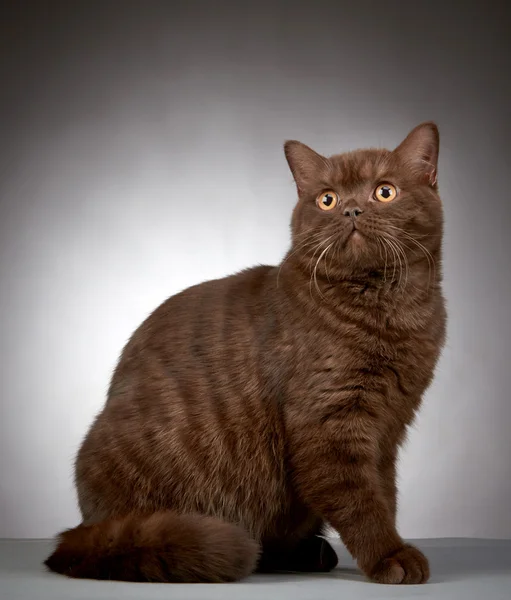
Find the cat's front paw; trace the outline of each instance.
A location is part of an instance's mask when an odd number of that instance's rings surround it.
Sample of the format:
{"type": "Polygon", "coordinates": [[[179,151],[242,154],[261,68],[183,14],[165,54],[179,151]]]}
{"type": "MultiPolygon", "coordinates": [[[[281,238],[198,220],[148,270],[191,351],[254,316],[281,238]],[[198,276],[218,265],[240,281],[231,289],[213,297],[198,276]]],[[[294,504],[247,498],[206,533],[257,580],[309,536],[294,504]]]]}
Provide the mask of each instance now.
{"type": "Polygon", "coordinates": [[[428,559],[416,548],[410,545],[406,545],[401,548],[390,555],[382,559],[374,566],[370,569],[365,570],[368,576],[373,580],[379,583],[388,584],[420,584],[425,583],[429,578],[429,566],[428,559]]]}

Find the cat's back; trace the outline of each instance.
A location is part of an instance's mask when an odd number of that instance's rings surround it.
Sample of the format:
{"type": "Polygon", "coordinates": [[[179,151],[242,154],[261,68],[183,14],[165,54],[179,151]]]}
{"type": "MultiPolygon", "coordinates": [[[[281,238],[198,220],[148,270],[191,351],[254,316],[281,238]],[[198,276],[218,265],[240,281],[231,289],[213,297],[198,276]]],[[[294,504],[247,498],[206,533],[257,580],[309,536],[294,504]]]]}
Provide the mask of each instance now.
{"type": "Polygon", "coordinates": [[[235,369],[232,359],[248,350],[247,343],[257,337],[259,326],[267,317],[271,288],[268,284],[269,275],[274,267],[262,265],[226,277],[207,281],[190,287],[168,298],[137,328],[123,351],[116,373],[145,366],[162,367],[178,375],[176,368],[194,368],[196,372],[210,363],[221,359],[228,362],[235,369]]]}

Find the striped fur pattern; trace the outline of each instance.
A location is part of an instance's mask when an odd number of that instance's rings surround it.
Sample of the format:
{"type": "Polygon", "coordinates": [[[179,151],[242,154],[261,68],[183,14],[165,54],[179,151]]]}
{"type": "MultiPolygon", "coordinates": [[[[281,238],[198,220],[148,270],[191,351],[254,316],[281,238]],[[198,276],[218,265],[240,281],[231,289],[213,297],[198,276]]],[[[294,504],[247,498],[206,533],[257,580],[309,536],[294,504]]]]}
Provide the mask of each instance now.
{"type": "Polygon", "coordinates": [[[76,483],[83,524],[61,534],[56,550],[46,562],[49,569],[74,577],[136,581],[207,582],[233,581],[257,571],[328,571],[338,563],[334,551],[321,536],[325,523],[336,529],[363,572],[374,581],[385,583],[422,583],[429,578],[428,562],[420,551],[404,543],[396,529],[396,456],[433,375],[444,341],[446,316],[441,288],[442,209],[436,182],[438,131],[433,123],[417,126],[394,151],[369,149],[324,158],[300,142],[286,142],[285,151],[299,194],[292,218],[292,246],[279,267],[259,266],[219,280],[202,283],[169,298],[140,325],[124,348],[111,382],[105,406],[92,425],[76,458],[76,483]],[[392,202],[377,202],[372,193],[380,182],[390,182],[399,192],[392,202]],[[315,198],[326,189],[338,194],[338,205],[330,211],[321,210],[315,198]]]}

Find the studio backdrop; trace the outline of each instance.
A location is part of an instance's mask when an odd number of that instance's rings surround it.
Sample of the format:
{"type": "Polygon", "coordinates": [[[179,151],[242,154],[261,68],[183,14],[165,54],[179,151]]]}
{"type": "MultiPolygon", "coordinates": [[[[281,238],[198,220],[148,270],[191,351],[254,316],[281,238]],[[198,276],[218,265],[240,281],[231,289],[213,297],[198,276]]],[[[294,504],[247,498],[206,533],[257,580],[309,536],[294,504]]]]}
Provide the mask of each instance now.
{"type": "Polygon", "coordinates": [[[439,183],[446,214],[445,285],[449,314],[448,341],[433,382],[400,461],[400,527],[404,537],[511,537],[511,320],[509,127],[510,69],[504,3],[462,2],[216,2],[92,2],[19,2],[2,9],[0,103],[0,537],[46,537],[80,522],[73,484],[73,461],[81,439],[104,402],[109,377],[124,343],[142,320],[167,297],[188,286],[260,263],[278,264],[289,245],[289,219],[297,195],[281,148],[286,138],[298,139],[326,155],[365,146],[395,146],[420,121],[436,120],[441,134],[439,183]]]}

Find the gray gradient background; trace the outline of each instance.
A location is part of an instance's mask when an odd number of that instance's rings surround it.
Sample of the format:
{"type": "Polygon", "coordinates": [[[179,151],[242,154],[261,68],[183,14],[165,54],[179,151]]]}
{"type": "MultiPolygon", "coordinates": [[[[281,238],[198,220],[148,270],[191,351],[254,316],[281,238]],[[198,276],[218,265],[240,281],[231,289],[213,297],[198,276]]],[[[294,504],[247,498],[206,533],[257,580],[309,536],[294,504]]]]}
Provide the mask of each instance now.
{"type": "Polygon", "coordinates": [[[448,343],[423,409],[402,456],[400,527],[406,537],[461,536],[511,537],[511,363],[509,198],[510,66],[503,2],[375,2],[283,3],[167,2],[49,2],[14,3],[1,19],[0,328],[0,536],[46,537],[79,521],[72,480],[72,460],[87,427],[103,403],[109,376],[123,344],[142,319],[169,295],[202,280],[220,276],[259,262],[278,263],[289,244],[288,221],[296,196],[281,147],[286,138],[297,138],[326,154],[368,145],[395,146],[419,121],[436,119],[441,131],[440,185],[446,211],[445,286],[450,315],[448,343]]]}

